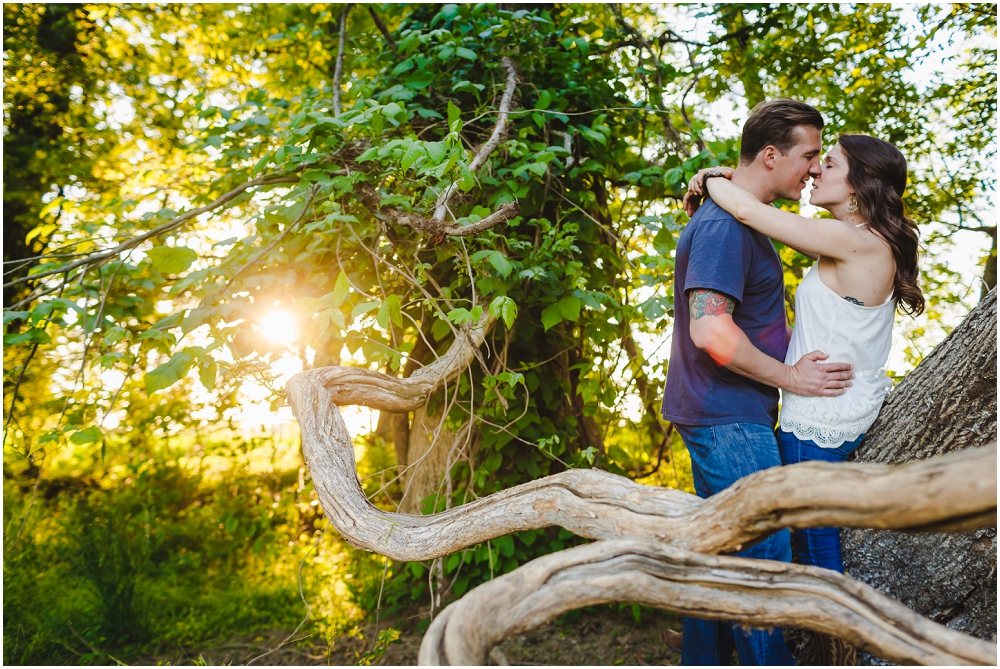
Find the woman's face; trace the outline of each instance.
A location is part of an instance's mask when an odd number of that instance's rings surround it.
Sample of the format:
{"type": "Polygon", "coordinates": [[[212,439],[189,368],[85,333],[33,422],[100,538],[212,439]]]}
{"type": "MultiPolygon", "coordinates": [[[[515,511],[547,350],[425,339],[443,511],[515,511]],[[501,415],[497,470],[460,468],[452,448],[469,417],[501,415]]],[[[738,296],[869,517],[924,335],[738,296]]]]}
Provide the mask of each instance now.
{"type": "Polygon", "coordinates": [[[847,159],[839,143],[823,158],[820,176],[814,177],[809,200],[811,205],[828,209],[846,204],[853,193],[847,181],[848,169],[847,159]]]}

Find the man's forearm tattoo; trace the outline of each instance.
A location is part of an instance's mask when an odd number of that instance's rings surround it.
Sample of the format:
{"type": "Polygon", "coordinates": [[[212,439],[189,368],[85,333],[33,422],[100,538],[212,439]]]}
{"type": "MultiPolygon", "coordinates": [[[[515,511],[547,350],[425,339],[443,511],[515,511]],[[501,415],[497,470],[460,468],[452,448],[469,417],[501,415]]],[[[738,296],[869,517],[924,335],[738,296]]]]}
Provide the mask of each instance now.
{"type": "Polygon", "coordinates": [[[733,313],[736,306],[736,300],[722,293],[706,289],[693,289],[689,295],[690,320],[696,320],[704,316],[715,316],[733,313]]]}

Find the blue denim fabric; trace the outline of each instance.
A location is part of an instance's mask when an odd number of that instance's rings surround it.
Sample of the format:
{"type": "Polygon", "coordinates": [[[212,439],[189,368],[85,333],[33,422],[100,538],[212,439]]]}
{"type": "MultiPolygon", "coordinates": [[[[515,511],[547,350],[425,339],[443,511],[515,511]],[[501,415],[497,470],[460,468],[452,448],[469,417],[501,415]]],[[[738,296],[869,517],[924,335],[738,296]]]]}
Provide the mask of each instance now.
{"type": "MultiPolygon", "coordinates": [[[[812,565],[844,573],[839,528],[824,527],[793,530],[792,537],[798,559],[804,564],[812,565]]],[[[864,435],[851,442],[847,442],[836,448],[823,448],[810,440],[802,440],[791,433],[779,430],[777,436],[783,466],[807,461],[842,462],[860,445],[864,435]]]]}
{"type": "MultiPolygon", "coordinates": [[[[733,424],[695,427],[675,424],[690,453],[695,487],[699,497],[706,498],[723,490],[739,479],[758,471],[782,465],[774,431],[765,425],[748,423],[733,424]]],[[[776,666],[794,665],[794,659],[785,643],[781,629],[766,630],[743,628],[738,622],[685,618],[682,645],[682,666],[729,666],[734,647],[741,665],[776,666]]],[[[791,562],[790,532],[783,530],[754,545],[733,555],[743,557],[791,562]]]]}

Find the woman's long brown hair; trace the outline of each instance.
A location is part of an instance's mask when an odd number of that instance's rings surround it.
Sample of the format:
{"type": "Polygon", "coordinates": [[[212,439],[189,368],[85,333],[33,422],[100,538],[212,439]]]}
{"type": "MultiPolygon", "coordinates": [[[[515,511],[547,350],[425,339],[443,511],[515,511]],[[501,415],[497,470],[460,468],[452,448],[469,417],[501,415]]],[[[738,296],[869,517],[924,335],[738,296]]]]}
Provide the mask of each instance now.
{"type": "Polygon", "coordinates": [[[872,229],[889,244],[895,263],[894,293],[899,311],[916,316],[924,311],[925,301],[918,284],[918,235],[916,223],[906,216],[902,196],[907,182],[907,162],[901,152],[888,142],[866,135],[849,135],[841,134],[838,140],[848,161],[847,183],[853,190],[860,214],[872,229]]]}

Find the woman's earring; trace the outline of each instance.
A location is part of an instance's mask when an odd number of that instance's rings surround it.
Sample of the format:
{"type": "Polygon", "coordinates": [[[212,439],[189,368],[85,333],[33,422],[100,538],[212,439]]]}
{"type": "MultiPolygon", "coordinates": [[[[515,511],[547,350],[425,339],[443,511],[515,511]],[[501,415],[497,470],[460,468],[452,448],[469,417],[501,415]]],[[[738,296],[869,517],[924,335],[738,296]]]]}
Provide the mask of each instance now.
{"type": "Polygon", "coordinates": [[[847,207],[848,213],[858,213],[858,204],[853,194],[850,197],[847,207]]]}

